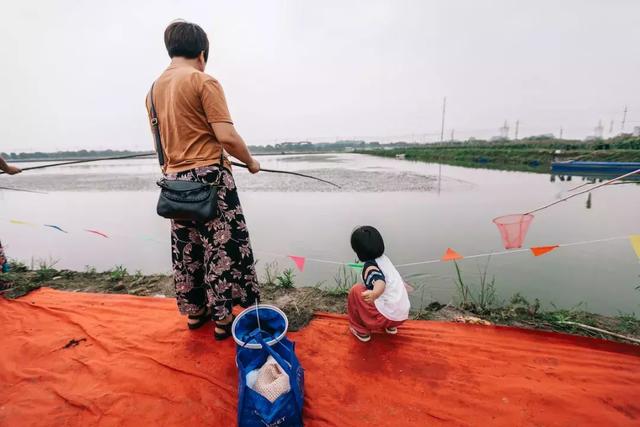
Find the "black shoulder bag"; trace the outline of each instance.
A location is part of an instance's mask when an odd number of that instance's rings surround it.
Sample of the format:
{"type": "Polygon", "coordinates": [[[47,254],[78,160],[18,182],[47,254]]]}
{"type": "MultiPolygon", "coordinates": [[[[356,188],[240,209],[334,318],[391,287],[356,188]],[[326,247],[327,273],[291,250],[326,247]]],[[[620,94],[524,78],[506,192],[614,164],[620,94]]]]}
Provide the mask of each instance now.
{"type": "MultiPolygon", "coordinates": [[[[157,183],[161,190],[157,206],[157,214],[167,219],[206,222],[213,219],[217,216],[217,192],[221,180],[223,160],[223,149],[221,153],[218,178],[215,183],[207,183],[179,180],[173,180],[165,178],[161,179],[157,183]]],[[[149,93],[152,130],[159,162],[162,168],[165,162],[158,120],[153,99],[153,84],[149,93]]]]}

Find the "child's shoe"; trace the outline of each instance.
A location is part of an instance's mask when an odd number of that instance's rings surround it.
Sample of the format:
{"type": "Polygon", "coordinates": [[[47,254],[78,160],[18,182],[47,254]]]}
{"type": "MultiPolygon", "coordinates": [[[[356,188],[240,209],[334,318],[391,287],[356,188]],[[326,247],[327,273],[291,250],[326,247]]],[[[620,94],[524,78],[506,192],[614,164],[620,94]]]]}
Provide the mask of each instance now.
{"type": "Polygon", "coordinates": [[[398,333],[398,331],[397,327],[392,327],[390,328],[385,328],[385,332],[388,334],[390,334],[394,335],[398,333]]]}
{"type": "Polygon", "coordinates": [[[371,337],[371,335],[369,334],[364,335],[359,333],[354,329],[351,327],[349,328],[351,332],[356,338],[362,342],[366,342],[370,341],[371,337]]]}

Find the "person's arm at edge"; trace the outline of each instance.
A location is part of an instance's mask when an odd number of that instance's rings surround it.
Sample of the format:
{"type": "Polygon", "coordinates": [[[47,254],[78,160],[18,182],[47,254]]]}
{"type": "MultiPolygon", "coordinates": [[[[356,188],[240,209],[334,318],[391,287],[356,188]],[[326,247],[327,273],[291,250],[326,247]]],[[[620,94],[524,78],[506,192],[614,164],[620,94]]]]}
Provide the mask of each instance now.
{"type": "Polygon", "coordinates": [[[0,170],[1,170],[6,173],[11,175],[16,174],[22,172],[21,169],[18,168],[14,166],[7,164],[5,160],[1,157],[0,158],[0,170]]]}
{"type": "Polygon", "coordinates": [[[260,169],[260,164],[250,153],[246,144],[243,139],[236,130],[233,124],[225,122],[210,123],[217,139],[229,154],[247,165],[250,172],[256,174],[260,169]]]}

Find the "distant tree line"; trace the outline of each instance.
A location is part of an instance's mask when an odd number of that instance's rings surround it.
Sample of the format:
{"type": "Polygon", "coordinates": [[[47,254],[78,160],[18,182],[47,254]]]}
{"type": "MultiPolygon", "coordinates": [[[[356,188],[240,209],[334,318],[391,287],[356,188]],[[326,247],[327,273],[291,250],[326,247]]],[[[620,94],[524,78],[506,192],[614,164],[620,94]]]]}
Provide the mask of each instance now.
{"type": "MultiPolygon", "coordinates": [[[[325,142],[315,143],[309,141],[287,142],[264,146],[250,146],[251,153],[258,154],[302,153],[350,152],[361,152],[373,150],[389,150],[409,148],[470,147],[529,148],[549,148],[569,150],[640,150],[640,136],[634,136],[630,134],[622,134],[612,138],[606,139],[572,140],[556,138],[552,135],[544,135],[527,137],[516,140],[504,139],[481,140],[472,138],[464,141],[448,141],[440,143],[411,143],[403,141],[389,143],[369,142],[358,140],[343,140],[329,143],[325,142]]],[[[81,150],[75,151],[40,152],[26,153],[0,153],[6,160],[37,160],[60,159],[73,159],[123,156],[144,153],[139,151],[119,150],[81,150]]]]}
{"type": "Polygon", "coordinates": [[[143,152],[124,150],[79,150],[77,151],[38,152],[27,153],[23,152],[17,153],[13,152],[9,153],[2,152],[0,155],[7,160],[37,160],[79,158],[77,159],[123,156],[142,153],[143,152]]]}

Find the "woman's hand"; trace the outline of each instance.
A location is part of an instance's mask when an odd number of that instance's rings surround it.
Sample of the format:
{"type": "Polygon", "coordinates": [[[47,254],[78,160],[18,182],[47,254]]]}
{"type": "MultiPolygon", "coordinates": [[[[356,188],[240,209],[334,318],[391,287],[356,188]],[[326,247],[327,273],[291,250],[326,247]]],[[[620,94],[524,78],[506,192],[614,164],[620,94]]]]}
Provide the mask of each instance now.
{"type": "Polygon", "coordinates": [[[22,170],[16,167],[11,165],[7,165],[7,167],[5,170],[6,173],[10,175],[14,175],[22,172],[22,170]]]}
{"type": "Polygon", "coordinates": [[[247,164],[249,172],[253,174],[255,174],[259,172],[260,170],[260,164],[257,160],[253,159],[252,160],[251,162],[247,164]]]}
{"type": "Polygon", "coordinates": [[[374,304],[373,303],[380,295],[380,294],[373,290],[367,290],[361,293],[364,301],[370,304],[374,304]]]}

